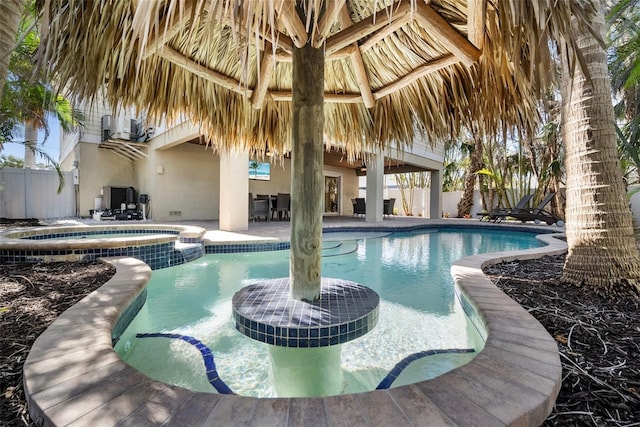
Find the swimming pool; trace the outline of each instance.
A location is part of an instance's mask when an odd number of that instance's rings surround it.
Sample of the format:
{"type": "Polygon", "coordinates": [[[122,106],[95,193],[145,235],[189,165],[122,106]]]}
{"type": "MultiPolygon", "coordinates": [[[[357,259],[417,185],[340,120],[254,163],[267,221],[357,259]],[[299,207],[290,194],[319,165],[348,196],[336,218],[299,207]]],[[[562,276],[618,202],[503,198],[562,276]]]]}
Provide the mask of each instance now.
{"type": "MultiPolygon", "coordinates": [[[[385,232],[325,233],[323,241],[323,276],[340,278],[364,284],[378,292],[380,299],[380,319],[375,329],[357,340],[342,345],[341,366],[343,377],[342,394],[376,389],[392,371],[400,374],[388,385],[392,387],[432,378],[469,361],[484,346],[483,335],[469,320],[455,295],[450,269],[452,262],[463,257],[484,252],[526,249],[541,246],[532,234],[509,231],[432,229],[412,232],[390,233],[385,232]],[[475,353],[433,355],[427,352],[445,349],[474,349],[475,353]],[[419,354],[427,356],[410,359],[419,354]]],[[[288,251],[273,251],[210,255],[180,266],[154,272],[147,289],[147,302],[120,338],[115,348],[125,361],[154,379],[199,391],[216,392],[203,364],[203,347],[211,350],[217,376],[236,394],[259,397],[277,396],[271,377],[269,346],[244,337],[235,330],[231,317],[231,298],[237,290],[258,280],[288,276],[288,251]]]]}

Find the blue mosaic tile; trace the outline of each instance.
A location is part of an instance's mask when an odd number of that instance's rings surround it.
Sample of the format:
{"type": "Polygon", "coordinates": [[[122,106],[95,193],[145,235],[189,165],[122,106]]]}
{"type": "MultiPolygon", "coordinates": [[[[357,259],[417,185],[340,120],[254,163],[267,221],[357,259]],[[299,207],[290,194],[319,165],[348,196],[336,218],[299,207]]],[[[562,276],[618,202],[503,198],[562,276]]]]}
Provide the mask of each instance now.
{"type": "Polygon", "coordinates": [[[147,296],[146,286],[123,311],[118,318],[115,325],[112,330],[112,345],[115,346],[121,336],[146,302],[147,296]]]}
{"type": "Polygon", "coordinates": [[[476,330],[483,341],[486,342],[488,335],[485,323],[484,322],[475,308],[457,286],[455,286],[454,289],[455,294],[463,309],[468,319],[476,330]]]}
{"type": "Polygon", "coordinates": [[[267,243],[248,243],[226,244],[209,244],[205,245],[205,250],[207,254],[236,253],[272,251],[286,250],[290,249],[290,242],[269,242],[267,243]]]}
{"type": "Polygon", "coordinates": [[[406,357],[396,364],[383,380],[379,384],[376,388],[376,390],[386,389],[390,388],[392,384],[407,366],[414,361],[424,357],[440,354],[453,354],[472,353],[476,351],[473,349],[436,349],[432,350],[428,350],[412,354],[406,357]]]}
{"type": "Polygon", "coordinates": [[[198,340],[192,337],[176,334],[152,333],[142,334],[138,333],[135,338],[158,338],[158,337],[182,340],[194,346],[201,354],[205,368],[205,371],[209,382],[219,394],[235,394],[218,375],[213,354],[207,346],[198,340]]]}
{"type": "Polygon", "coordinates": [[[232,300],[235,327],[242,334],[259,341],[274,345],[292,347],[316,347],[334,345],[351,341],[367,333],[377,324],[378,316],[379,297],[374,291],[356,283],[338,279],[322,278],[321,299],[312,303],[293,300],[289,298],[289,277],[262,281],[244,288],[235,294],[232,300]],[[265,296],[269,298],[268,302],[263,301],[265,296]]]}

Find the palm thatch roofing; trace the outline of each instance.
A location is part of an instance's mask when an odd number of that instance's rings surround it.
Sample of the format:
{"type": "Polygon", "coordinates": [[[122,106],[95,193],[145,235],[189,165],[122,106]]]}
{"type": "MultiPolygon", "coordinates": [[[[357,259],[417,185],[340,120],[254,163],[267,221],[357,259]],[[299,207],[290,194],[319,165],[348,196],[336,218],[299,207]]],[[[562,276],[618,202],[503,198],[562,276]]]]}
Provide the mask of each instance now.
{"type": "Polygon", "coordinates": [[[184,115],[202,126],[203,132],[216,148],[243,147],[259,154],[268,146],[279,155],[290,150],[292,105],[292,51],[308,43],[325,50],[324,131],[327,146],[346,147],[350,157],[378,148],[405,147],[420,133],[432,141],[455,136],[463,126],[479,134],[494,134],[517,128],[524,136],[535,131],[539,118],[535,104],[551,80],[554,68],[548,42],[550,36],[568,35],[570,15],[587,15],[591,1],[517,0],[243,0],[125,0],[117,1],[45,0],[42,30],[45,50],[40,59],[61,86],[80,98],[93,98],[102,90],[111,105],[132,105],[154,118],[165,117],[171,120],[184,115]]]}

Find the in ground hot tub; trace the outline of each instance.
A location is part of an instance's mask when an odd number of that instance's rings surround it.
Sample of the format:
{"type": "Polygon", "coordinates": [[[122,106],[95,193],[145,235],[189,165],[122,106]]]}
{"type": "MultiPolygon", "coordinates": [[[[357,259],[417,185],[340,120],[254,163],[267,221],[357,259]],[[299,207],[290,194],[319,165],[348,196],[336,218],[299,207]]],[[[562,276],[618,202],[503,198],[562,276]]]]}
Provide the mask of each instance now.
{"type": "Polygon", "coordinates": [[[6,232],[0,235],[0,261],[7,263],[30,262],[88,261],[101,257],[128,256],[140,259],[146,263],[153,269],[163,268],[183,263],[197,258],[205,254],[202,239],[206,230],[198,227],[154,224],[133,224],[122,225],[111,225],[56,227],[41,227],[17,231],[6,232]]]}

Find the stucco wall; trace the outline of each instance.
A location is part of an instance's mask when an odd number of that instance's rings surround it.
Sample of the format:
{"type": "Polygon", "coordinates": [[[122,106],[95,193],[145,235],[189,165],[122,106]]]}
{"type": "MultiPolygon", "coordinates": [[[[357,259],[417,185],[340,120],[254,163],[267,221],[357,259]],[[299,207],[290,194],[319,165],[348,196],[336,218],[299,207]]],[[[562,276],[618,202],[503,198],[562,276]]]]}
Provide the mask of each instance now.
{"type": "Polygon", "coordinates": [[[148,194],[150,198],[150,218],[161,221],[200,220],[213,220],[219,218],[219,157],[203,145],[186,143],[164,150],[149,149],[149,158],[142,167],[138,182],[140,192],[148,194]]]}
{"type": "MultiPolygon", "coordinates": [[[[284,159],[283,162],[275,161],[271,162],[270,174],[271,174],[269,181],[249,179],[249,190],[253,195],[262,194],[276,195],[278,193],[291,193],[291,176],[290,159],[284,159]]],[[[325,165],[322,172],[326,176],[336,176],[340,178],[342,187],[340,194],[342,202],[339,206],[341,215],[352,215],[352,205],[350,199],[358,196],[358,177],[352,169],[342,168],[325,165]]],[[[266,159],[264,161],[270,161],[266,159]]]]}
{"type": "MultiPolygon", "coordinates": [[[[270,180],[261,180],[249,179],[249,192],[253,193],[254,196],[258,194],[266,194],[289,193],[291,192],[290,177],[291,172],[290,163],[290,159],[285,159],[281,162],[275,160],[271,162],[270,171],[270,180]]],[[[268,162],[269,158],[257,161],[268,162]]]]}
{"type": "MultiPolygon", "coordinates": [[[[100,149],[97,144],[91,143],[79,143],[76,149],[78,153],[79,185],[79,211],[81,217],[88,217],[91,209],[94,209],[95,198],[100,197],[100,191],[104,186],[121,187],[135,186],[136,180],[136,165],[133,163],[115,154],[111,150],[100,149]]],[[[65,160],[65,163],[72,160],[65,160]]]]}
{"type": "Polygon", "coordinates": [[[342,186],[340,193],[342,202],[339,206],[339,214],[348,216],[353,214],[353,208],[351,199],[358,197],[359,185],[359,178],[353,169],[348,169],[325,165],[323,169],[324,176],[331,176],[340,175],[342,186]]]}

